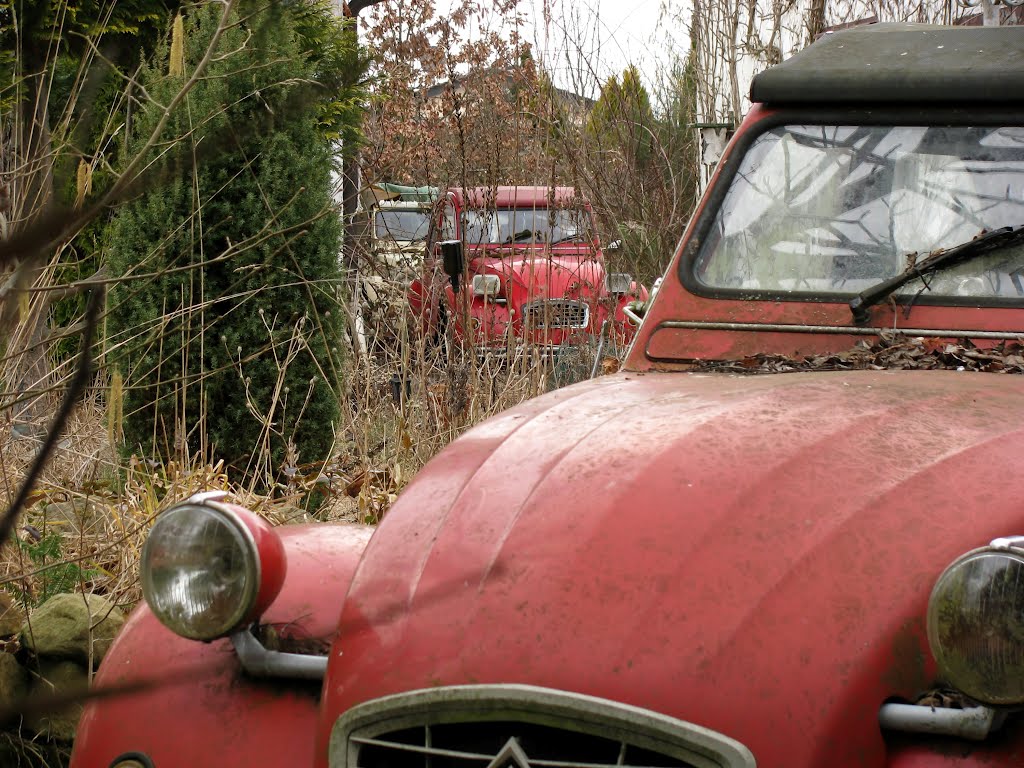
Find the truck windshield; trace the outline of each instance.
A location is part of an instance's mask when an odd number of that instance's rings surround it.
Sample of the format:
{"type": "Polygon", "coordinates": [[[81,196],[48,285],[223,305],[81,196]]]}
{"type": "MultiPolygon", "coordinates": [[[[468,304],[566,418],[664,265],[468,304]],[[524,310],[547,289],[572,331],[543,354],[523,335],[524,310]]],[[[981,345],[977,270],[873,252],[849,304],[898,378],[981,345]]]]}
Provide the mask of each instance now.
{"type": "MultiPolygon", "coordinates": [[[[743,158],[694,266],[697,279],[708,287],[799,294],[853,294],[900,273],[931,252],[965,242],[984,231],[1024,223],[1024,128],[961,127],[795,126],[780,127],[758,136],[743,158]]],[[[943,296],[1024,297],[1024,245],[1011,245],[930,276],[910,282],[898,292],[915,294],[923,290],[943,296]]]]}
{"type": "Polygon", "coordinates": [[[588,213],[582,210],[533,208],[499,208],[495,209],[468,209],[463,214],[463,228],[465,241],[469,244],[518,244],[570,242],[588,242],[592,239],[588,213]]]}
{"type": "Polygon", "coordinates": [[[375,234],[378,239],[388,239],[396,241],[402,241],[417,242],[426,240],[431,221],[430,209],[417,209],[411,210],[393,209],[377,211],[374,220],[375,234]]]}

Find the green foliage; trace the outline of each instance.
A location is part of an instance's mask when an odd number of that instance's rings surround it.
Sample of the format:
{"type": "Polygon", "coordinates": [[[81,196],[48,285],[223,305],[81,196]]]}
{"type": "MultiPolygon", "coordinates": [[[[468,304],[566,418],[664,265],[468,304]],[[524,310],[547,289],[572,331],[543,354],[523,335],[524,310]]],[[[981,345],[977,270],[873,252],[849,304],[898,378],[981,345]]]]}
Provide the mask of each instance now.
{"type": "Polygon", "coordinates": [[[674,59],[668,71],[662,71],[654,85],[655,107],[635,67],[629,67],[618,77],[613,77],[605,84],[584,128],[588,156],[598,181],[591,185],[591,193],[610,238],[621,240],[623,248],[607,254],[612,269],[629,273],[648,286],[662,274],[688,219],[696,195],[697,165],[694,120],[695,90],[689,60],[674,59]]]}
{"type": "Polygon", "coordinates": [[[619,152],[626,163],[636,168],[643,169],[649,165],[654,147],[653,129],[655,122],[648,93],[641,81],[638,70],[632,64],[623,72],[621,82],[617,76],[612,76],[604,86],[588,120],[586,130],[588,135],[603,151],[619,152]]]}
{"type": "Polygon", "coordinates": [[[4,30],[11,30],[12,26],[13,12],[11,6],[13,0],[0,0],[0,112],[10,112],[17,103],[17,95],[16,90],[13,86],[17,69],[17,60],[16,47],[12,43],[10,32],[5,33],[4,30]]]}
{"type": "MultiPolygon", "coordinates": [[[[116,62],[130,60],[140,48],[152,47],[164,29],[172,11],[180,5],[180,0],[118,0],[114,2],[98,2],[94,0],[55,2],[40,0],[26,2],[0,1],[0,50],[12,51],[17,49],[18,37],[25,59],[23,71],[31,72],[65,54],[77,60],[88,47],[87,39],[104,44],[106,56],[116,62]]],[[[0,72],[4,84],[11,82],[11,68],[16,63],[12,60],[0,72]]]]}
{"type": "MultiPolygon", "coordinates": [[[[321,107],[335,98],[317,80],[320,61],[310,53],[286,7],[260,12],[226,31],[211,66],[172,118],[153,157],[163,181],[120,212],[111,228],[108,261],[115,276],[158,275],[122,283],[110,293],[108,322],[109,360],[120,369],[126,383],[123,426],[126,451],[171,460],[183,449],[220,458],[249,477],[264,478],[297,458],[306,463],[325,459],[332,448],[338,404],[342,312],[338,306],[340,223],[331,198],[331,144],[321,125],[321,107]]],[[[187,15],[185,27],[185,78],[199,61],[216,28],[221,6],[205,5],[187,15]]],[[[184,78],[167,76],[165,51],[142,75],[143,85],[156,103],[169,104],[184,78]]],[[[152,102],[138,121],[136,143],[151,133],[161,114],[152,102]]]]}
{"type": "Polygon", "coordinates": [[[119,0],[109,6],[109,14],[106,3],[68,4],[69,12],[75,13],[71,17],[72,22],[82,27],[88,35],[103,35],[119,34],[135,36],[157,29],[165,21],[169,7],[178,4],[151,0],[119,0]],[[102,7],[103,13],[96,13],[102,7]]]}
{"type": "Polygon", "coordinates": [[[38,540],[28,540],[16,539],[20,549],[37,569],[43,569],[38,576],[37,589],[33,590],[12,581],[13,589],[23,604],[29,607],[38,606],[54,595],[74,591],[78,585],[93,578],[97,573],[91,570],[83,569],[79,563],[64,561],[62,536],[55,532],[43,536],[38,540]]]}
{"type": "Polygon", "coordinates": [[[665,86],[660,93],[659,118],[655,125],[655,132],[682,191],[693,194],[697,185],[698,144],[696,130],[692,127],[697,118],[697,105],[695,65],[694,58],[690,56],[684,60],[675,60],[670,67],[665,78],[665,86]]]}
{"type": "MultiPolygon", "coordinates": [[[[536,75],[536,87],[526,106],[530,114],[534,116],[534,124],[543,126],[541,137],[543,149],[549,156],[557,157],[562,147],[571,140],[572,126],[571,121],[564,113],[558,97],[557,89],[547,71],[542,68],[536,75]]],[[[528,58],[527,62],[532,64],[532,58],[528,58]]]]}
{"type": "MultiPolygon", "coordinates": [[[[102,155],[109,164],[120,144],[110,139],[124,118],[107,120],[119,100],[125,79],[114,71],[136,66],[142,53],[152,50],[181,0],[119,0],[115,3],[0,1],[0,120],[7,121],[7,148],[19,146],[14,134],[20,129],[13,115],[20,110],[21,130],[42,143],[34,150],[39,167],[48,164],[52,173],[52,190],[56,203],[72,207],[77,200],[76,175],[83,156],[98,169],[106,165],[93,160],[102,155]],[[38,111],[33,107],[39,93],[46,93],[47,109],[38,111]]],[[[99,264],[96,242],[106,222],[101,217],[76,236],[69,250],[74,254],[57,267],[52,281],[59,284],[95,274],[99,264]]],[[[77,294],[56,300],[49,308],[50,326],[68,326],[81,317],[85,305],[84,296],[77,294]]],[[[77,354],[78,337],[58,340],[53,351],[59,362],[77,354]]],[[[93,183],[101,186],[106,179],[93,177],[93,183]]]]}
{"type": "Polygon", "coordinates": [[[369,61],[358,50],[353,22],[340,20],[332,10],[330,0],[306,0],[306,4],[294,4],[290,9],[297,38],[302,41],[303,51],[310,61],[315,78],[322,88],[321,98],[318,104],[318,121],[322,130],[328,138],[339,142],[345,153],[353,151],[363,142],[360,127],[365,106],[364,77],[369,61]]]}

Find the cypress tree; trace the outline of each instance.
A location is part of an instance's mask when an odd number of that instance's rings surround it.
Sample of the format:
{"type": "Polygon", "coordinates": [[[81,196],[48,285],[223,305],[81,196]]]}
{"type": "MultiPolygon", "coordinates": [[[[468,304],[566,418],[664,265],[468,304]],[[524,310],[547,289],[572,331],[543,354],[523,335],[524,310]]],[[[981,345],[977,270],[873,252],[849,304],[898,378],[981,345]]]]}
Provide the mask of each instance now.
{"type": "Polygon", "coordinates": [[[589,117],[586,129],[588,136],[603,150],[613,149],[620,152],[625,162],[636,169],[643,170],[650,164],[653,148],[651,130],[655,123],[648,94],[640,79],[638,70],[632,64],[623,71],[621,81],[614,75],[605,83],[589,117]]]}
{"type": "MultiPolygon", "coordinates": [[[[189,454],[223,460],[247,479],[274,477],[284,464],[321,461],[330,455],[339,408],[341,319],[337,298],[339,280],[340,222],[332,199],[332,148],[321,121],[327,96],[316,86],[317,62],[303,47],[287,7],[248,17],[225,32],[211,65],[171,119],[151,159],[149,175],[159,179],[116,215],[107,238],[110,272],[123,279],[108,297],[108,362],[124,377],[123,430],[125,451],[163,460],[189,454]]],[[[133,131],[139,146],[203,55],[218,23],[221,5],[202,5],[188,14],[171,44],[175,66],[167,46],[140,78],[149,100],[133,131]]]]}

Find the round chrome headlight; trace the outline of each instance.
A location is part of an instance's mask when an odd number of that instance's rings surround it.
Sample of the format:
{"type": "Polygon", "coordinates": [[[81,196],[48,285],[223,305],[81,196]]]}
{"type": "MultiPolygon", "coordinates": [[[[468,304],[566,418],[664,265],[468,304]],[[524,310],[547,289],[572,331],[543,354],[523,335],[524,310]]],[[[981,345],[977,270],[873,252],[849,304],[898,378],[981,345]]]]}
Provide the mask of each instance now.
{"type": "Polygon", "coordinates": [[[235,505],[218,503],[198,496],[169,509],[158,518],[143,549],[141,564],[141,578],[144,598],[155,616],[173,632],[189,639],[210,640],[228,634],[254,618],[276,597],[284,578],[284,553],[281,541],[265,522],[235,505]],[[269,570],[262,566],[265,559],[271,561],[269,570]]]}
{"type": "Polygon", "coordinates": [[[989,705],[1015,705],[1024,703],[1024,550],[989,546],[969,552],[955,561],[942,573],[934,587],[928,604],[927,629],[930,646],[944,680],[977,701],[989,705]]]}

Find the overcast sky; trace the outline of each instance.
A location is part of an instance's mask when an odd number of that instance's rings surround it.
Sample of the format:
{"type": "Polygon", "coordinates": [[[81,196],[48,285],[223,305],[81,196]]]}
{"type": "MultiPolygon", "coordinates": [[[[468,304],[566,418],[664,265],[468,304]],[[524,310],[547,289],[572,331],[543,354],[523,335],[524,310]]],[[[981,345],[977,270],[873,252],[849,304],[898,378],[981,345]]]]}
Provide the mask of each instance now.
{"type": "Polygon", "coordinates": [[[686,35],[678,23],[664,22],[659,26],[663,0],[522,0],[523,7],[532,23],[532,37],[538,56],[555,75],[557,84],[564,88],[587,84],[580,81],[580,73],[589,75],[588,79],[603,81],[612,75],[620,73],[629,63],[637,64],[649,82],[666,57],[666,34],[686,35]],[[545,22],[544,7],[548,7],[549,22],[545,22]]]}

